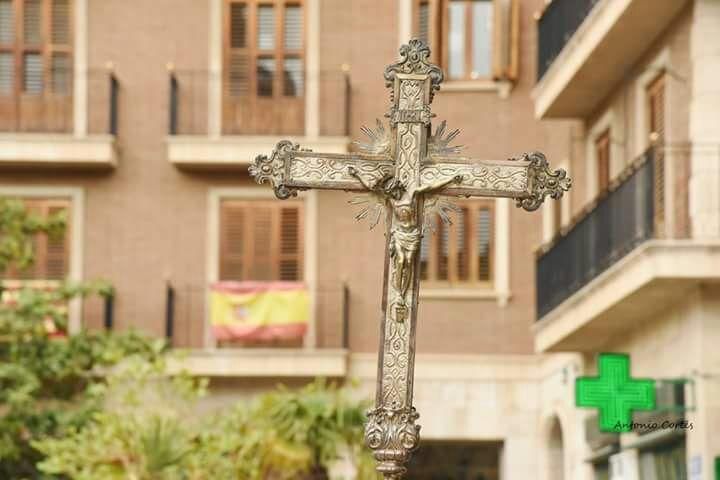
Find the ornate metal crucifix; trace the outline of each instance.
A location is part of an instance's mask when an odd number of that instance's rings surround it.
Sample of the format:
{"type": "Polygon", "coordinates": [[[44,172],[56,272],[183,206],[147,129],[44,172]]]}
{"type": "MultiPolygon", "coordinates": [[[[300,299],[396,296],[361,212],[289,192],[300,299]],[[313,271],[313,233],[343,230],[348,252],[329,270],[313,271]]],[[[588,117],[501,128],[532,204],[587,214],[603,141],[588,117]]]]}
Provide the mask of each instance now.
{"type": "MultiPolygon", "coordinates": [[[[313,188],[368,192],[378,203],[374,216],[373,227],[384,215],[386,231],[386,250],[376,404],[369,413],[364,436],[378,463],[378,470],[387,479],[399,480],[406,471],[406,464],[419,441],[418,413],[412,405],[416,323],[418,306],[419,274],[419,248],[423,234],[428,234],[424,219],[440,209],[439,196],[466,197],[506,197],[516,199],[517,205],[529,211],[537,210],[547,196],[558,200],[572,183],[563,170],[551,171],[544,155],[536,152],[503,161],[479,161],[459,156],[459,148],[450,145],[458,130],[445,134],[445,122],[432,134],[430,104],[443,79],[441,68],[428,62],[430,49],[417,39],[400,48],[401,60],[385,68],[386,87],[391,88],[388,131],[379,120],[376,130],[364,128],[371,141],[367,144],[358,144],[360,152],[353,154],[322,154],[303,149],[289,141],[280,141],[270,157],[259,155],[249,170],[259,184],[270,181],[278,198],[287,199],[301,190],[313,188]]],[[[367,216],[372,210],[366,207],[357,217],[367,216]]]]}

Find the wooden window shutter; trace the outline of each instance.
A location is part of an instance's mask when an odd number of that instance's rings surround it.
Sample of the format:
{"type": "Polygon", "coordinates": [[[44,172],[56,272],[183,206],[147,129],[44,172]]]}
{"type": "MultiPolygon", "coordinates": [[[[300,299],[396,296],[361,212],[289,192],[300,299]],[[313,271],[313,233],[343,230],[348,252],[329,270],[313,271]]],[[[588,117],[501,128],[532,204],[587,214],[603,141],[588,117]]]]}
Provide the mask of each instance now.
{"type": "Polygon", "coordinates": [[[235,97],[248,95],[250,90],[250,77],[249,72],[250,64],[249,59],[248,36],[248,6],[244,3],[230,3],[230,7],[228,31],[229,40],[228,41],[229,54],[228,69],[228,84],[227,86],[228,94],[235,97]]]}
{"type": "Polygon", "coordinates": [[[225,0],[224,27],[224,68],[223,89],[224,95],[222,119],[224,134],[300,134],[304,129],[305,45],[304,0],[225,0]]]}
{"type": "Polygon", "coordinates": [[[51,41],[50,64],[50,84],[52,92],[59,95],[70,95],[72,86],[72,68],[71,45],[71,9],[69,0],[52,0],[51,19],[51,41]]]}
{"type": "MultiPolygon", "coordinates": [[[[67,228],[64,235],[58,238],[50,238],[46,236],[45,278],[50,279],[62,279],[67,275],[68,269],[69,231],[67,228]]],[[[54,215],[65,211],[69,227],[71,220],[70,213],[67,202],[52,201],[47,203],[47,215],[54,215]]]]}
{"type": "Polygon", "coordinates": [[[24,203],[28,211],[43,218],[65,212],[67,222],[65,232],[59,238],[51,238],[45,233],[36,234],[33,240],[34,256],[34,262],[27,270],[19,271],[12,269],[7,273],[7,277],[11,279],[36,280],[63,280],[69,272],[70,232],[73,219],[69,200],[59,199],[33,199],[24,199],[24,203]]]}
{"type": "Polygon", "coordinates": [[[473,275],[473,280],[480,282],[491,282],[493,277],[493,262],[494,244],[493,225],[494,219],[492,206],[488,201],[484,204],[479,205],[474,209],[475,219],[475,236],[476,246],[475,257],[477,261],[478,272],[473,275]]]}
{"type": "Polygon", "coordinates": [[[428,234],[423,237],[420,250],[420,278],[429,286],[444,287],[459,284],[487,285],[492,282],[494,241],[493,228],[494,217],[492,201],[462,201],[451,225],[444,224],[438,216],[429,221],[436,232],[432,235],[428,234]]]}
{"type": "Polygon", "coordinates": [[[507,80],[514,81],[518,79],[519,71],[520,16],[520,5],[519,0],[494,0],[493,73],[493,79],[498,80],[507,80]]]}
{"type": "Polygon", "coordinates": [[[654,156],[654,196],[655,230],[657,236],[663,237],[665,228],[665,194],[666,190],[665,177],[664,146],[666,126],[666,114],[665,103],[666,99],[665,88],[665,76],[663,72],[647,87],[647,95],[649,122],[648,123],[650,144],[655,147],[654,156]]]}
{"type": "Polygon", "coordinates": [[[72,127],[73,44],[72,0],[0,0],[0,129],[5,130],[41,132],[67,132],[72,127]]]}
{"type": "Polygon", "coordinates": [[[431,48],[431,55],[430,59],[432,62],[439,63],[441,58],[442,43],[438,40],[443,30],[442,26],[443,18],[442,9],[445,8],[445,0],[414,0],[413,5],[413,38],[419,38],[431,48]]]}
{"type": "Polygon", "coordinates": [[[243,201],[227,200],[221,203],[220,250],[219,268],[220,280],[287,281],[302,281],[303,263],[303,215],[301,202],[251,201],[243,201]]]}
{"type": "Polygon", "coordinates": [[[553,234],[556,235],[560,233],[562,228],[562,203],[559,199],[552,202],[553,218],[553,234]]]}
{"type": "Polygon", "coordinates": [[[221,209],[220,236],[220,257],[219,274],[220,280],[242,279],[244,275],[245,227],[245,212],[246,208],[243,204],[238,205],[231,202],[223,202],[221,209]]]}
{"type": "Polygon", "coordinates": [[[658,78],[653,81],[648,88],[649,133],[654,144],[663,141],[665,133],[665,77],[662,73],[658,78]]]}
{"type": "Polygon", "coordinates": [[[597,178],[598,192],[600,193],[606,191],[609,185],[610,170],[610,155],[611,143],[610,130],[607,130],[598,137],[595,142],[595,147],[597,167],[597,178]]]}

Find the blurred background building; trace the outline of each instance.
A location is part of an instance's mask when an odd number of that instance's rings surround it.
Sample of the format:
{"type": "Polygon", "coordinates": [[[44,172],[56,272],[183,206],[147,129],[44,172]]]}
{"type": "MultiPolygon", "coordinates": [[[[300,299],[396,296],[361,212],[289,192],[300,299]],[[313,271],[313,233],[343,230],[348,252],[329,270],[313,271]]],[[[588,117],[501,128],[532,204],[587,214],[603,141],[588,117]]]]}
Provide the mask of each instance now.
{"type": "Polygon", "coordinates": [[[424,241],[415,402],[421,414],[423,445],[409,478],[497,479],[712,479],[713,459],[720,454],[720,286],[720,48],[720,4],[715,0],[127,0],[0,0],[0,195],[21,197],[36,211],[67,210],[71,225],[63,241],[38,240],[38,261],[31,272],[13,274],[5,283],[107,278],[116,287],[113,299],[72,305],[71,328],[141,329],[189,351],[185,366],[212,379],[208,409],[281,383],[300,386],[317,376],[360,380],[361,392],[371,397],[375,380],[383,256],[383,231],[355,221],[349,193],[310,192],[282,204],[248,178],[247,167],[256,154],[269,153],[279,139],[290,138],[318,151],[345,152],[388,106],[382,70],[396,58],[399,45],[415,35],[427,41],[447,77],[433,105],[439,120],[463,131],[457,140],[474,158],[497,159],[539,149],[574,178],[574,189],[559,202],[549,202],[540,215],[526,214],[506,199],[461,202],[453,226],[437,225],[437,233],[424,241]],[[574,378],[594,372],[598,352],[631,352],[634,376],[655,377],[662,409],[645,415],[644,421],[687,418],[695,429],[640,430],[622,436],[599,434],[594,413],[574,408],[574,378]],[[230,281],[303,282],[311,310],[304,333],[277,340],[239,339],[217,342],[210,324],[212,286],[230,281]]]}

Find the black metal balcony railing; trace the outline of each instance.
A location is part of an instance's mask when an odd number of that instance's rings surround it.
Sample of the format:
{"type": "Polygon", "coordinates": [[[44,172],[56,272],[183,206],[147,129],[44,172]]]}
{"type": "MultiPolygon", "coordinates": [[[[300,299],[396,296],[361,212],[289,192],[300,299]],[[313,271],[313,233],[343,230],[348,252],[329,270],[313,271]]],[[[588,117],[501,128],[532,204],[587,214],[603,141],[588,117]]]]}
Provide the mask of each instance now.
{"type": "Polygon", "coordinates": [[[662,223],[658,221],[657,210],[664,200],[659,196],[657,186],[662,177],[655,174],[663,168],[651,148],[631,166],[624,179],[612,187],[605,197],[601,199],[567,232],[558,238],[554,244],[537,258],[536,271],[537,317],[541,318],[643,242],[655,236],[662,223]]]}
{"type": "Polygon", "coordinates": [[[595,6],[600,0],[553,0],[547,7],[538,21],[538,81],[542,78],[572,36],[595,6]]]}
{"type": "MultiPolygon", "coordinates": [[[[225,135],[303,135],[304,129],[305,96],[282,96],[268,97],[248,95],[231,95],[223,89],[221,111],[221,132],[225,135]]],[[[208,116],[210,104],[209,89],[213,74],[205,71],[169,70],[168,99],[168,135],[208,135],[208,116]]],[[[319,72],[320,90],[320,135],[331,136],[348,136],[350,129],[351,85],[349,72],[339,71],[319,72]]]]}
{"type": "MultiPolygon", "coordinates": [[[[65,94],[44,91],[36,94],[22,93],[18,95],[12,94],[0,94],[0,132],[29,133],[69,133],[73,132],[74,108],[73,90],[69,89],[65,94]]],[[[103,134],[118,135],[118,115],[119,83],[114,73],[106,70],[92,70],[87,73],[87,112],[88,132],[94,134],[103,134]]]]}
{"type": "MultiPolygon", "coordinates": [[[[169,345],[184,348],[205,348],[205,319],[209,310],[206,306],[208,299],[208,289],[203,286],[178,286],[167,282],[165,296],[165,335],[169,345]]],[[[347,349],[349,345],[351,293],[348,285],[344,283],[336,288],[328,289],[319,289],[314,292],[315,317],[310,319],[316,326],[315,334],[318,348],[336,349],[340,348],[347,349]]],[[[280,347],[289,346],[282,344],[252,344],[247,346],[255,347],[259,346],[280,347]]]]}

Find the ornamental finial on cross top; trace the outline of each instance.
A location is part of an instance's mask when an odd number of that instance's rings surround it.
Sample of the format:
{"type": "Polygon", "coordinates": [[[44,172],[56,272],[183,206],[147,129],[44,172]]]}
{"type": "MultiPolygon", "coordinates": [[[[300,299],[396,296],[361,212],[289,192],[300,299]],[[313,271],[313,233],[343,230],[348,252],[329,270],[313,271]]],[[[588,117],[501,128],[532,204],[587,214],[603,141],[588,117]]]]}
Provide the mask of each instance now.
{"type": "Polygon", "coordinates": [[[371,217],[371,228],[385,219],[386,255],[380,333],[380,354],[375,408],[369,412],[365,432],[366,443],[374,452],[379,471],[388,479],[400,479],[406,471],[406,464],[419,442],[418,414],[412,405],[415,340],[419,284],[419,248],[422,236],[429,233],[427,218],[437,213],[445,220],[450,204],[442,197],[502,197],[515,199],[518,206],[528,211],[537,210],[547,196],[558,200],[572,185],[564,170],[551,170],[543,153],[535,152],[504,160],[475,160],[461,155],[461,147],[451,144],[460,131],[456,130],[446,133],[446,122],[441,122],[433,134],[431,127],[432,112],[430,106],[443,80],[443,71],[429,61],[430,50],[421,40],[412,40],[400,49],[400,60],[388,66],[384,73],[386,86],[391,89],[388,130],[379,119],[375,128],[361,128],[370,140],[355,143],[357,152],[346,154],[315,153],[287,140],[279,142],[270,156],[259,155],[248,170],[258,183],[270,182],[279,199],[287,199],[301,190],[324,189],[364,192],[368,197],[354,202],[366,204],[356,218],[371,217]]]}

